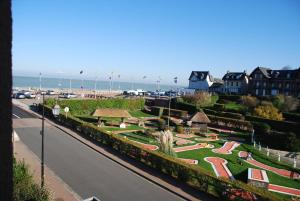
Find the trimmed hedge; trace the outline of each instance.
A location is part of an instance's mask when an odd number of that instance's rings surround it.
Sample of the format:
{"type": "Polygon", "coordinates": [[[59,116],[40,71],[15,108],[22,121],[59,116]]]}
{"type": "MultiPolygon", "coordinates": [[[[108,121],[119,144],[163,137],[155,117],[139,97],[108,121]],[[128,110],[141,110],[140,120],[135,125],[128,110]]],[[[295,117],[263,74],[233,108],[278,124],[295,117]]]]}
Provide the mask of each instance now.
{"type": "Polygon", "coordinates": [[[296,122],[280,121],[272,120],[255,116],[246,115],[245,118],[248,121],[254,122],[258,122],[265,123],[271,126],[272,130],[274,130],[284,132],[292,132],[296,133],[297,137],[300,138],[300,124],[296,122]]]}
{"type": "Polygon", "coordinates": [[[282,113],[285,120],[288,121],[296,122],[300,122],[300,113],[294,113],[284,112],[282,113]]]}
{"type": "Polygon", "coordinates": [[[239,113],[227,112],[222,112],[214,110],[208,109],[203,109],[203,111],[207,114],[217,116],[230,118],[235,119],[244,120],[244,116],[243,115],[239,113]]]}
{"type": "MultiPolygon", "coordinates": [[[[205,169],[199,166],[191,165],[185,163],[175,158],[160,152],[147,150],[142,147],[139,143],[136,143],[117,135],[113,135],[98,127],[92,124],[83,122],[77,118],[70,115],[66,118],[63,112],[59,117],[60,123],[80,132],[81,135],[96,143],[100,143],[109,146],[123,154],[143,163],[146,165],[158,170],[191,186],[199,190],[220,198],[224,199],[224,192],[228,193],[230,189],[238,189],[244,191],[253,193],[262,201],[278,201],[283,199],[270,192],[263,189],[254,187],[238,181],[232,181],[218,178],[205,169]]],[[[53,117],[51,114],[51,108],[45,106],[45,114],[51,118],[53,117]]],[[[41,106],[39,106],[40,110],[41,106]]]]}
{"type": "Polygon", "coordinates": [[[171,106],[179,110],[189,111],[188,112],[189,114],[193,114],[197,112],[198,110],[196,106],[192,104],[181,102],[177,100],[176,99],[176,103],[173,103],[175,104],[171,106]]]}
{"type": "Polygon", "coordinates": [[[219,100],[226,100],[236,102],[240,100],[242,96],[240,95],[219,95],[219,100]]]}
{"type": "MultiPolygon", "coordinates": [[[[158,116],[167,115],[168,117],[169,113],[169,109],[168,108],[158,107],[151,107],[151,114],[158,116]]],[[[187,111],[172,109],[170,109],[170,116],[182,118],[187,116],[188,114],[188,112],[187,111]]]]}
{"type": "Polygon", "coordinates": [[[212,115],[207,115],[211,121],[212,123],[210,124],[222,127],[226,127],[240,130],[245,131],[249,131],[250,133],[253,129],[253,128],[252,124],[248,121],[241,120],[229,118],[216,116],[212,115]]]}
{"type": "MultiPolygon", "coordinates": [[[[61,107],[61,108],[68,107],[70,108],[70,113],[74,115],[89,115],[97,109],[100,108],[115,108],[129,110],[141,110],[143,109],[145,104],[145,100],[142,98],[132,99],[112,98],[114,99],[93,100],[95,99],[85,100],[59,100],[58,103],[61,107]]],[[[56,101],[55,99],[47,99],[45,104],[51,107],[55,105],[56,101]]]]}

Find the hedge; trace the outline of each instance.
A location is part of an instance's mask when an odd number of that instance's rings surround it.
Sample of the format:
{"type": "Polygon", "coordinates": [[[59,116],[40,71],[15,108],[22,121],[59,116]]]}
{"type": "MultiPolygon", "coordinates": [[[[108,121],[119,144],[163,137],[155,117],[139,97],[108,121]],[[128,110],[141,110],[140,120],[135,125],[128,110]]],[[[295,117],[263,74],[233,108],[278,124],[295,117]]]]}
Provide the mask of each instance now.
{"type": "MultiPolygon", "coordinates": [[[[58,102],[61,108],[68,107],[70,108],[70,112],[74,115],[89,115],[97,109],[100,108],[114,108],[130,110],[139,110],[143,109],[145,104],[145,100],[142,98],[133,99],[129,99],[113,98],[115,99],[110,99],[96,100],[92,99],[88,100],[64,100],[60,99],[58,102]]],[[[52,99],[47,99],[45,104],[51,107],[52,107],[56,104],[56,100],[52,99]]]]}
{"type": "MultiPolygon", "coordinates": [[[[156,106],[152,107],[151,108],[151,114],[158,116],[167,115],[168,117],[169,113],[169,109],[168,108],[158,107],[154,107],[156,106]]],[[[187,116],[188,114],[188,112],[187,111],[172,109],[170,109],[170,110],[170,116],[182,118],[187,116]]]]}
{"type": "Polygon", "coordinates": [[[265,123],[271,126],[272,130],[274,130],[284,132],[292,132],[296,133],[297,137],[300,138],[300,124],[296,122],[282,121],[272,120],[255,116],[246,115],[245,118],[247,121],[256,122],[260,122],[265,123]]]}
{"type": "Polygon", "coordinates": [[[214,115],[207,115],[211,121],[211,124],[214,125],[222,127],[226,127],[240,130],[245,131],[249,131],[250,133],[253,129],[253,128],[252,124],[248,121],[241,120],[229,118],[216,116],[214,115]]]}
{"type": "Polygon", "coordinates": [[[295,113],[283,112],[283,114],[282,112],[283,116],[286,121],[298,122],[299,124],[300,120],[300,113],[295,113]]]}
{"type": "Polygon", "coordinates": [[[172,107],[177,109],[180,110],[188,111],[189,114],[193,114],[197,112],[198,110],[196,106],[192,104],[181,102],[177,100],[176,101],[172,107]]]}
{"type": "MultiPolygon", "coordinates": [[[[164,173],[185,183],[199,190],[220,198],[221,196],[224,200],[224,192],[228,193],[230,189],[237,189],[243,191],[254,193],[258,198],[259,200],[266,201],[278,201],[283,199],[270,192],[263,189],[254,187],[238,181],[232,181],[218,178],[205,169],[199,166],[191,165],[185,163],[175,158],[160,152],[147,150],[145,149],[139,144],[117,135],[113,135],[98,127],[92,124],[83,122],[69,114],[67,119],[63,113],[59,116],[60,123],[80,132],[81,135],[96,143],[99,143],[107,145],[118,151],[122,154],[130,157],[164,173]]],[[[51,108],[45,106],[45,115],[52,117],[51,112],[51,108]]],[[[38,106],[41,110],[41,105],[38,106]]]]}
{"type": "Polygon", "coordinates": [[[203,111],[207,114],[217,116],[230,118],[235,119],[244,120],[244,116],[243,115],[239,113],[227,112],[222,112],[214,110],[208,109],[203,109],[203,111]]]}
{"type": "Polygon", "coordinates": [[[219,95],[219,100],[227,100],[231,101],[236,102],[240,100],[242,96],[240,95],[219,95]]]}

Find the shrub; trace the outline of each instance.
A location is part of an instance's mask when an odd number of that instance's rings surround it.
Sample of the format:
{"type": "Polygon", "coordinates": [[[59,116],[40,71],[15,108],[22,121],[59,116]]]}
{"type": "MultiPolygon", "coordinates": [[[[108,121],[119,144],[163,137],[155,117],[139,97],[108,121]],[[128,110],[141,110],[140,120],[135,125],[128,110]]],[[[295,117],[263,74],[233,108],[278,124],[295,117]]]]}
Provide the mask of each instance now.
{"type": "Polygon", "coordinates": [[[189,103],[196,105],[197,108],[200,108],[204,106],[210,105],[212,101],[211,95],[208,92],[200,91],[192,95],[190,94],[182,96],[183,101],[189,103]]]}
{"type": "Polygon", "coordinates": [[[184,133],[184,127],[181,125],[177,125],[176,127],[176,131],[179,133],[184,133]]]}
{"type": "Polygon", "coordinates": [[[188,113],[194,114],[193,113],[197,112],[197,108],[196,108],[195,104],[194,104],[183,102],[182,98],[178,98],[177,97],[176,102],[174,106],[176,109],[188,111],[188,113]]]}
{"type": "Polygon", "coordinates": [[[255,108],[259,102],[256,97],[254,97],[249,95],[247,96],[242,96],[241,99],[242,104],[246,106],[251,109],[255,108]]]}
{"type": "Polygon", "coordinates": [[[204,112],[208,114],[217,116],[230,118],[243,120],[244,118],[244,116],[243,115],[239,113],[227,112],[222,112],[209,109],[203,109],[204,112]]]}
{"type": "Polygon", "coordinates": [[[236,102],[240,100],[241,98],[241,96],[239,95],[220,95],[219,98],[219,100],[226,100],[236,102]]]}
{"type": "Polygon", "coordinates": [[[299,104],[299,100],[297,98],[290,96],[285,96],[284,99],[284,101],[281,111],[286,112],[294,111],[298,108],[299,104]]]}
{"type": "Polygon", "coordinates": [[[13,165],[13,200],[16,201],[30,200],[33,201],[46,201],[50,200],[50,194],[47,189],[41,187],[35,183],[34,182],[33,177],[29,171],[28,166],[22,161],[18,162],[14,160],[13,165]]]}
{"type": "Polygon", "coordinates": [[[151,114],[156,116],[160,116],[159,117],[163,115],[163,112],[164,108],[162,107],[158,107],[154,106],[152,107],[151,108],[151,114]]]}
{"type": "Polygon", "coordinates": [[[272,105],[266,104],[258,106],[254,110],[254,115],[265,118],[275,120],[282,121],[283,119],[282,113],[279,112],[277,108],[272,105]]]}
{"type": "Polygon", "coordinates": [[[296,122],[300,122],[300,113],[295,113],[283,112],[283,117],[286,119],[284,120],[296,122]]]}
{"type": "Polygon", "coordinates": [[[160,131],[161,130],[165,130],[166,128],[166,121],[163,119],[159,119],[158,122],[160,131]]]}
{"type": "Polygon", "coordinates": [[[226,127],[240,130],[245,131],[252,131],[253,128],[251,123],[248,121],[240,120],[229,118],[215,116],[211,115],[207,115],[211,121],[213,125],[216,125],[222,127],[226,127]]]}

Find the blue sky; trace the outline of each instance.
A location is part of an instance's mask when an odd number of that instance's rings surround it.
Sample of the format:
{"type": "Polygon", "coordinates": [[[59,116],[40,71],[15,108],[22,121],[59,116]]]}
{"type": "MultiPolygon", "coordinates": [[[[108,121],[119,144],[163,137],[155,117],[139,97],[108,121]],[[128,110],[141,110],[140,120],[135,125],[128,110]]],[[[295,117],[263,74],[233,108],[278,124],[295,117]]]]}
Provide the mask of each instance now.
{"type": "Polygon", "coordinates": [[[162,83],[171,83],[175,75],[179,78],[178,83],[186,85],[191,70],[208,70],[216,77],[221,77],[227,70],[234,71],[241,71],[245,70],[249,73],[257,66],[266,66],[280,69],[284,66],[289,65],[293,68],[300,67],[300,1],[295,0],[174,0],[53,0],[13,0],[14,35],[13,42],[13,71],[15,75],[29,75],[38,76],[40,71],[44,76],[55,77],[79,77],[80,70],[84,71],[83,76],[88,79],[97,77],[104,80],[108,78],[110,73],[114,71],[114,76],[121,74],[121,81],[149,82],[154,83],[160,75],[162,83]],[[145,74],[147,79],[141,80],[145,74]]]}

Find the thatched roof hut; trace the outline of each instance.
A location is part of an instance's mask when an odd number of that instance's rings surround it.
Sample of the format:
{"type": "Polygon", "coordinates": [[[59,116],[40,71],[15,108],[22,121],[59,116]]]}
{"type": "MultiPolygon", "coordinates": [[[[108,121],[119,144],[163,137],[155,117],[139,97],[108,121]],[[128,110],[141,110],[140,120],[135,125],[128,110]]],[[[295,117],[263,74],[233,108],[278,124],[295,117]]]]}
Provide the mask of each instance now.
{"type": "Polygon", "coordinates": [[[207,116],[204,112],[197,112],[197,113],[193,115],[190,119],[191,122],[194,123],[206,124],[211,123],[211,122],[207,116]]]}
{"type": "Polygon", "coordinates": [[[94,113],[93,112],[92,116],[99,117],[103,117],[120,118],[130,118],[131,116],[127,110],[119,109],[112,109],[108,108],[105,108],[101,109],[96,109],[94,113]]]}

